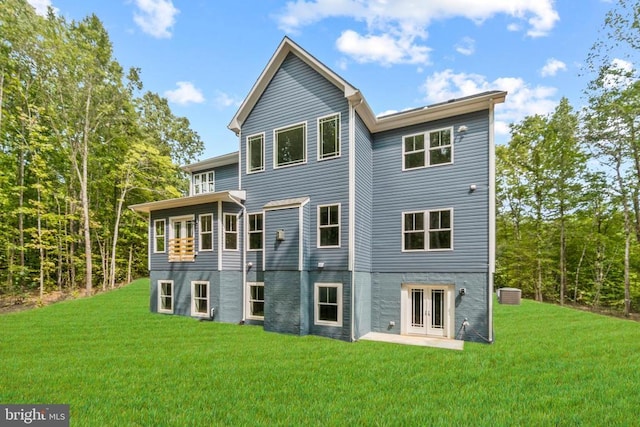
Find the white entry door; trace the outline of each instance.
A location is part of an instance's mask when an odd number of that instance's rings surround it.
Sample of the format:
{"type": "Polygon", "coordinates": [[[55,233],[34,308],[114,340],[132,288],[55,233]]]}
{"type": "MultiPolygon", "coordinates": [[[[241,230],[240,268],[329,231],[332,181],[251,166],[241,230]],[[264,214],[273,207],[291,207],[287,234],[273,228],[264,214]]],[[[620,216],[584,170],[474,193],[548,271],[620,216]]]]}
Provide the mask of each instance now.
{"type": "Polygon", "coordinates": [[[448,337],[449,334],[452,310],[450,308],[449,296],[450,290],[445,286],[410,286],[407,290],[407,294],[408,300],[405,306],[408,312],[405,311],[406,327],[406,332],[410,334],[419,334],[429,336],[444,337],[448,337]]]}

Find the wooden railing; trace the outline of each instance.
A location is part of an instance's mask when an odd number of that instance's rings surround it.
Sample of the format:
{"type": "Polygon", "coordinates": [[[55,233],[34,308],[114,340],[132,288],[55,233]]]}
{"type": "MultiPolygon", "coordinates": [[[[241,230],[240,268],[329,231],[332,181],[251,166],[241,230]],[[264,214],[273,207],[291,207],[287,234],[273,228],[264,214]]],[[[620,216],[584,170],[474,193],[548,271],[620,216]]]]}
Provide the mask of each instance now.
{"type": "Polygon", "coordinates": [[[168,257],[169,261],[193,261],[195,256],[195,249],[194,240],[193,236],[188,238],[175,238],[169,240],[169,252],[168,257]]]}

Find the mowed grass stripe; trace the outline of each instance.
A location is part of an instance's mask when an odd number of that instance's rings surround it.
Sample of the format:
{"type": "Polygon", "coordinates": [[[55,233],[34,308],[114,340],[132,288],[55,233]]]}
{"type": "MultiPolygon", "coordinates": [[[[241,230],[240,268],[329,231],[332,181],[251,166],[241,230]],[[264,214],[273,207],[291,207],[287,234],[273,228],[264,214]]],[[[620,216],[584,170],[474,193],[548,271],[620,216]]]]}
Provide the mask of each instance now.
{"type": "Polygon", "coordinates": [[[0,403],[70,403],[72,425],[118,426],[283,425],[354,425],[633,425],[640,405],[640,324],[526,300],[519,306],[495,305],[495,343],[491,345],[467,343],[463,352],[371,342],[348,343],[314,336],[299,337],[264,332],[261,327],[204,322],[189,318],[154,314],[148,312],[149,281],[141,279],[121,289],[89,298],[59,303],[48,307],[0,316],[0,403]]]}

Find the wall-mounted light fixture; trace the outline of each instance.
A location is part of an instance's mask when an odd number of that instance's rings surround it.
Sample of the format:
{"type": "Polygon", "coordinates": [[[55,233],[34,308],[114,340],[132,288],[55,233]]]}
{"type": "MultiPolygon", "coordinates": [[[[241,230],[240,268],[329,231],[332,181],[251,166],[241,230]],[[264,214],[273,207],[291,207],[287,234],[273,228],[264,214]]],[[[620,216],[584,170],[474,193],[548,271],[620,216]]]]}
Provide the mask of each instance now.
{"type": "Polygon", "coordinates": [[[323,262],[318,262],[317,266],[320,270],[321,269],[325,267],[325,263],[323,262]]]}
{"type": "Polygon", "coordinates": [[[466,288],[460,288],[459,293],[460,296],[462,296],[466,295],[466,288]]]}
{"type": "Polygon", "coordinates": [[[285,239],[285,230],[283,229],[280,229],[276,230],[276,240],[279,241],[284,241],[285,239]]]}
{"type": "Polygon", "coordinates": [[[247,269],[250,269],[253,265],[253,263],[252,262],[248,262],[247,265],[247,269]]]}
{"type": "Polygon", "coordinates": [[[471,184],[469,187],[469,192],[473,192],[476,191],[477,187],[476,184],[471,184]]]}
{"type": "Polygon", "coordinates": [[[457,131],[457,132],[462,133],[466,132],[468,129],[469,128],[465,125],[460,125],[457,131]]]}

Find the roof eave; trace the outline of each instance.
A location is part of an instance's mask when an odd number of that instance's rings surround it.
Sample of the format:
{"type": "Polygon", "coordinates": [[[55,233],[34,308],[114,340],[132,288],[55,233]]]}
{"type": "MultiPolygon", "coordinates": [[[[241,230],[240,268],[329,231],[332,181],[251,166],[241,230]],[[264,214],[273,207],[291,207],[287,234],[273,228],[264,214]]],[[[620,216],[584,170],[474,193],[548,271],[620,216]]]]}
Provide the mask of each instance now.
{"type": "Polygon", "coordinates": [[[246,191],[242,190],[227,191],[211,193],[205,193],[194,196],[190,196],[163,200],[131,205],[128,207],[133,211],[139,213],[149,214],[154,211],[190,206],[221,201],[236,203],[246,200],[246,191]]]}

